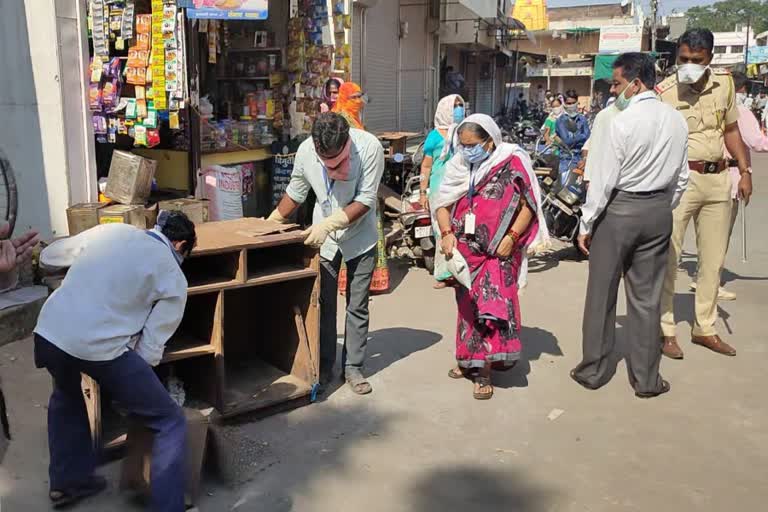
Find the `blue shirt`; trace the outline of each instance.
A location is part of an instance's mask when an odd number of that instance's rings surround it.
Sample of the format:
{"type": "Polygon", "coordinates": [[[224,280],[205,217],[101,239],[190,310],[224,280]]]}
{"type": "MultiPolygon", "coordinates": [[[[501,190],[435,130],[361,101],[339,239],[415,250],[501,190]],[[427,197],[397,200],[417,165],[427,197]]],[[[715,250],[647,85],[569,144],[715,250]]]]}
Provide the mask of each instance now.
{"type": "Polygon", "coordinates": [[[556,123],[556,134],[567,148],[574,151],[581,151],[583,146],[589,138],[590,134],[590,130],[588,122],[585,116],[580,114],[575,118],[576,130],[572,132],[568,127],[568,121],[571,120],[567,114],[563,114],[558,119],[556,123]]]}
{"type": "Polygon", "coordinates": [[[376,246],[378,240],[377,223],[378,188],[384,171],[384,158],[382,145],[375,136],[363,130],[351,129],[350,134],[352,141],[350,156],[351,157],[349,181],[335,181],[330,192],[323,165],[315,150],[313,141],[310,137],[300,145],[296,155],[293,172],[286,193],[296,203],[304,203],[311,188],[318,198],[313,213],[313,223],[317,224],[324,220],[322,204],[329,200],[333,212],[344,208],[353,202],[358,202],[368,207],[369,211],[347,228],[331,234],[322,246],[320,253],[323,258],[332,260],[340,249],[344,261],[349,261],[367,252],[376,246]]]}

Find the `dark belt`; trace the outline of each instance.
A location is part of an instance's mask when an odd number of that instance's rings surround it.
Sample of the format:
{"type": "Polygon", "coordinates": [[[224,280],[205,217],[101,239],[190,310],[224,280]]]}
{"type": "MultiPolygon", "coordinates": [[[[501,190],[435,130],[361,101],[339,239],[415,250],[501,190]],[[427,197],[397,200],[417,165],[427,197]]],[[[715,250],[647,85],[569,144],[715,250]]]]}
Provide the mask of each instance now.
{"type": "Polygon", "coordinates": [[[635,192],[620,190],[616,190],[619,192],[626,195],[643,197],[656,195],[659,194],[666,193],[666,189],[660,189],[662,190],[646,191],[635,192]]]}
{"type": "Polygon", "coordinates": [[[729,160],[728,161],[728,167],[738,167],[738,161],[733,159],[729,160]]]}
{"type": "Polygon", "coordinates": [[[723,171],[727,168],[727,162],[724,160],[716,162],[698,161],[689,161],[689,169],[703,174],[715,174],[719,173],[723,171]]]}

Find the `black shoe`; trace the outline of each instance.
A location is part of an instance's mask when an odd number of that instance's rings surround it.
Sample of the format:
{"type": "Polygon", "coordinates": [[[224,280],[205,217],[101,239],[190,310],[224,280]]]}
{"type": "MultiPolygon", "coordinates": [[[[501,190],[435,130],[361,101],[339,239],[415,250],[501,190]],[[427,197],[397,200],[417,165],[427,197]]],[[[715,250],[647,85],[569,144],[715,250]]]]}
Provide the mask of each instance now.
{"type": "Polygon", "coordinates": [[[659,391],[649,392],[636,392],[635,395],[639,398],[646,399],[653,398],[666,393],[670,391],[671,387],[668,381],[662,380],[661,388],[659,391]]]}
{"type": "Polygon", "coordinates": [[[101,476],[94,475],[84,482],[72,486],[66,489],[52,489],[49,494],[52,505],[54,509],[58,509],[71,506],[87,498],[103,492],[107,487],[107,482],[105,478],[101,476]]]}

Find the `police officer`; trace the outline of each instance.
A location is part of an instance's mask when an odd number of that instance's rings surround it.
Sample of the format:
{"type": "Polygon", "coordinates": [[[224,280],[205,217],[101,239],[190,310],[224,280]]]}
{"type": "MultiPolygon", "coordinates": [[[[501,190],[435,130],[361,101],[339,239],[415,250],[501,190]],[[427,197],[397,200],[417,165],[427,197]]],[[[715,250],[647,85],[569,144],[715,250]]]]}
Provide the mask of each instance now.
{"type": "Polygon", "coordinates": [[[679,205],[674,211],[672,240],[662,300],[662,320],[663,354],[675,359],[683,359],[683,352],[677,342],[675,330],[674,305],[675,280],[685,233],[689,223],[693,219],[695,228],[698,253],[698,270],[692,342],[724,355],[735,356],[735,349],[719,338],[715,326],[717,315],[717,298],[721,271],[727,251],[731,210],[731,183],[724,155],[725,147],[737,162],[740,174],[739,195],[747,204],[752,193],[751,169],[746,151],[737,126],[738,115],[734,86],[731,76],[725,71],[714,70],[709,67],[713,57],[714,35],[707,29],[693,29],[683,33],[678,42],[677,73],[659,84],[657,91],[663,101],[675,107],[686,119],[689,131],[688,150],[690,181],[679,205]]]}

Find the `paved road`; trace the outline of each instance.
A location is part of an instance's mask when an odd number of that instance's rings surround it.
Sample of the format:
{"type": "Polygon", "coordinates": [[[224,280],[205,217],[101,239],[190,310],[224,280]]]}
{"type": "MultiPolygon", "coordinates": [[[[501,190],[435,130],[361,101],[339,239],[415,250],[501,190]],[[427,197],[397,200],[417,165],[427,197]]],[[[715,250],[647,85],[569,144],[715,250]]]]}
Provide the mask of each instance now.
{"type": "MultiPolygon", "coordinates": [[[[207,481],[201,511],[339,511],[436,512],[460,510],[570,511],[684,511],[763,510],[768,496],[765,476],[768,472],[768,410],[765,398],[768,353],[761,315],[765,315],[768,296],[768,244],[764,229],[768,208],[768,176],[756,176],[758,196],[748,212],[752,246],[748,263],[741,263],[739,234],[727,262],[728,288],[738,294],[738,301],[722,304],[720,330],[740,352],[734,359],[716,355],[687,343],[693,304],[686,274],[696,266],[690,242],[678,287],[679,334],[687,354],[684,361],[663,360],[662,373],[672,384],[672,393],[653,400],[637,400],[630,389],[623,362],[612,382],[600,391],[589,392],[575,385],[567,374],[580,358],[580,329],[587,265],[555,257],[538,263],[523,301],[525,361],[497,380],[496,396],[489,403],[472,400],[470,383],[449,380],[445,373],[451,367],[455,316],[451,292],[432,290],[430,277],[416,268],[406,273],[394,293],[374,299],[369,363],[375,394],[360,398],[341,388],[325,402],[240,427],[256,448],[252,481],[233,489],[207,481]],[[547,418],[556,408],[565,412],[553,420],[547,418]]],[[[2,511],[44,510],[46,486],[45,415],[47,376],[33,370],[28,341],[0,349],[0,359],[17,437],[0,472],[0,494],[5,494],[2,511]]],[[[137,510],[112,489],[107,495],[79,508],[84,511],[137,510]]],[[[759,159],[754,168],[768,170],[768,159],[759,159]]],[[[620,305],[618,324],[622,326],[624,310],[620,305]]],[[[113,481],[116,467],[106,468],[113,481]]]]}

